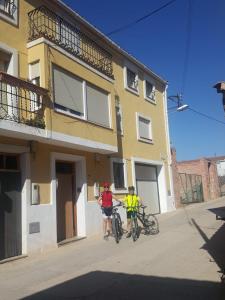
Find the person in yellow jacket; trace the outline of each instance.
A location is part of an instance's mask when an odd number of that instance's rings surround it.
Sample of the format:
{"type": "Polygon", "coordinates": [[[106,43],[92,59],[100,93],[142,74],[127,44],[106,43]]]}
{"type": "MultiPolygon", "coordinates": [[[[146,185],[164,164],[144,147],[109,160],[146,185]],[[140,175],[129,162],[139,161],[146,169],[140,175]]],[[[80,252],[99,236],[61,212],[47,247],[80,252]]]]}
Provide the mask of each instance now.
{"type": "Polygon", "coordinates": [[[134,186],[130,186],[129,188],[128,186],[128,193],[124,199],[123,200],[124,205],[127,211],[127,236],[125,237],[129,238],[131,235],[131,216],[137,212],[138,208],[138,206],[143,205],[139,196],[135,194],[135,190],[134,186]]]}

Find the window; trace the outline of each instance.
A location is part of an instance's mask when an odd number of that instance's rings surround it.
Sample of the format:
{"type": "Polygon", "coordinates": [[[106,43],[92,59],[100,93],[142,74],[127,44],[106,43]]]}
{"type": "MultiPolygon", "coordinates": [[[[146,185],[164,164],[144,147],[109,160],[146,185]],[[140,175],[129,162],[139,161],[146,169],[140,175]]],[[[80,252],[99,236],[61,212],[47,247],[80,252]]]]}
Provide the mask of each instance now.
{"type": "Polygon", "coordinates": [[[125,159],[115,158],[111,158],[111,164],[112,182],[113,182],[112,186],[113,192],[122,193],[127,192],[127,178],[126,165],[126,161],[125,159]]]}
{"type": "Polygon", "coordinates": [[[145,97],[147,100],[151,100],[151,101],[155,102],[155,86],[150,82],[146,80],[145,81],[145,97]]]}
{"type": "Polygon", "coordinates": [[[127,79],[127,87],[137,92],[138,90],[138,77],[136,73],[128,68],[126,68],[127,72],[126,71],[127,75],[126,73],[127,79]]]}
{"type": "Polygon", "coordinates": [[[76,115],[84,117],[83,91],[83,81],[72,74],[62,69],[55,66],[53,68],[54,96],[55,104],[55,107],[73,114],[76,115]]]}
{"type": "Polygon", "coordinates": [[[87,117],[89,121],[108,127],[110,127],[109,113],[108,94],[108,93],[93,86],[94,85],[87,84],[87,117]]]}
{"type": "Polygon", "coordinates": [[[0,16],[8,21],[9,21],[15,24],[17,23],[17,14],[18,0],[0,0],[0,16]]]}
{"type": "Polygon", "coordinates": [[[11,154],[13,155],[9,154],[10,155],[2,154],[0,152],[0,169],[3,170],[19,170],[19,161],[18,156],[11,154]]]}
{"type": "Polygon", "coordinates": [[[152,142],[152,135],[151,124],[151,120],[149,118],[145,118],[139,115],[137,117],[137,132],[138,140],[149,142],[152,142]]]}
{"type": "Polygon", "coordinates": [[[115,108],[116,114],[116,120],[117,132],[121,134],[123,134],[122,119],[122,112],[121,107],[118,103],[118,106],[117,104],[115,108]]]}
{"type": "MultiPolygon", "coordinates": [[[[29,65],[29,75],[30,81],[34,84],[38,86],[40,86],[40,63],[38,62],[36,62],[29,65]]],[[[31,111],[35,111],[41,108],[41,97],[35,93],[34,92],[30,92],[30,105],[31,111]]]]}
{"type": "Polygon", "coordinates": [[[57,111],[64,112],[71,116],[76,116],[102,126],[110,128],[111,124],[110,120],[109,103],[109,93],[93,85],[88,83],[84,80],[56,66],[53,66],[53,74],[54,96],[55,108],[57,111]]]}
{"type": "Polygon", "coordinates": [[[114,183],[115,189],[122,189],[126,188],[124,186],[124,165],[123,163],[113,162],[113,169],[114,179],[114,183]]]}

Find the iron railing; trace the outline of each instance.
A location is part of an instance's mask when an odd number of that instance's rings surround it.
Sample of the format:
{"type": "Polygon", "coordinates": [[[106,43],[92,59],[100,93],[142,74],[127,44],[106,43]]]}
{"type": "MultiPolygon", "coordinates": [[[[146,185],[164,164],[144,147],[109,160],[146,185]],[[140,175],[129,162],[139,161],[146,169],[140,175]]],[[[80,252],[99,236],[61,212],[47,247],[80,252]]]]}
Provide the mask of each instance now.
{"type": "Polygon", "coordinates": [[[35,9],[28,13],[29,21],[29,41],[32,41],[38,38],[43,37],[58,45],[73,55],[77,57],[104,74],[112,78],[113,78],[112,55],[100,46],[94,41],[75,26],[72,25],[50,10],[46,6],[42,6],[36,9],[35,9]]]}
{"type": "Polygon", "coordinates": [[[45,104],[45,98],[47,95],[48,91],[31,83],[17,78],[6,73],[0,72],[0,119],[12,121],[19,123],[22,123],[27,125],[44,129],[45,128],[44,113],[46,105],[45,104]]]}
{"type": "Polygon", "coordinates": [[[15,0],[2,0],[4,1],[0,1],[0,12],[1,12],[11,17],[13,17],[14,14],[17,8],[16,3],[15,5],[15,0]]]}

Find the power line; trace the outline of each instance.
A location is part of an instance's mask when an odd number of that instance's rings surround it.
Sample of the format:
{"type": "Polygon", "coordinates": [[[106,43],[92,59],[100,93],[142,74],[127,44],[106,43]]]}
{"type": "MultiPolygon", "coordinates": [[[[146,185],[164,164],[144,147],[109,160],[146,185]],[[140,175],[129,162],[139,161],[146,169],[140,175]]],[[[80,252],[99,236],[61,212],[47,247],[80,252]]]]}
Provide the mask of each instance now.
{"type": "Polygon", "coordinates": [[[162,6],[152,11],[146,15],[138,19],[123,26],[116,28],[118,29],[113,30],[105,35],[110,36],[114,34],[118,33],[127,29],[139,23],[155,14],[172,4],[178,0],[171,0],[162,6]]]}
{"type": "Polygon", "coordinates": [[[197,114],[202,116],[203,117],[207,118],[213,121],[215,121],[224,125],[225,125],[225,122],[219,120],[215,118],[203,113],[196,110],[190,107],[188,109],[197,114]]]}

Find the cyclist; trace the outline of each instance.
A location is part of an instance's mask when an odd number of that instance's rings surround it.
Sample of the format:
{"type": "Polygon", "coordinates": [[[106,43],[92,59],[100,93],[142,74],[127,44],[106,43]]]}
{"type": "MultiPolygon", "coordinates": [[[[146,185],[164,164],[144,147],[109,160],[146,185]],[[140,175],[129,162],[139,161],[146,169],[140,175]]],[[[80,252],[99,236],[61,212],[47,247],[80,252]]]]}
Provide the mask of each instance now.
{"type": "Polygon", "coordinates": [[[129,186],[128,189],[128,193],[124,199],[123,202],[127,210],[127,233],[126,237],[128,238],[131,237],[131,216],[137,212],[138,206],[142,205],[142,203],[140,198],[136,193],[135,195],[135,190],[134,186],[129,186]]]}
{"type": "Polygon", "coordinates": [[[112,234],[112,221],[111,223],[112,216],[112,212],[113,200],[114,198],[117,202],[121,202],[117,199],[116,199],[110,190],[110,185],[107,181],[103,184],[104,190],[98,199],[98,202],[102,209],[103,221],[103,229],[104,239],[107,240],[109,235],[112,234]]]}

